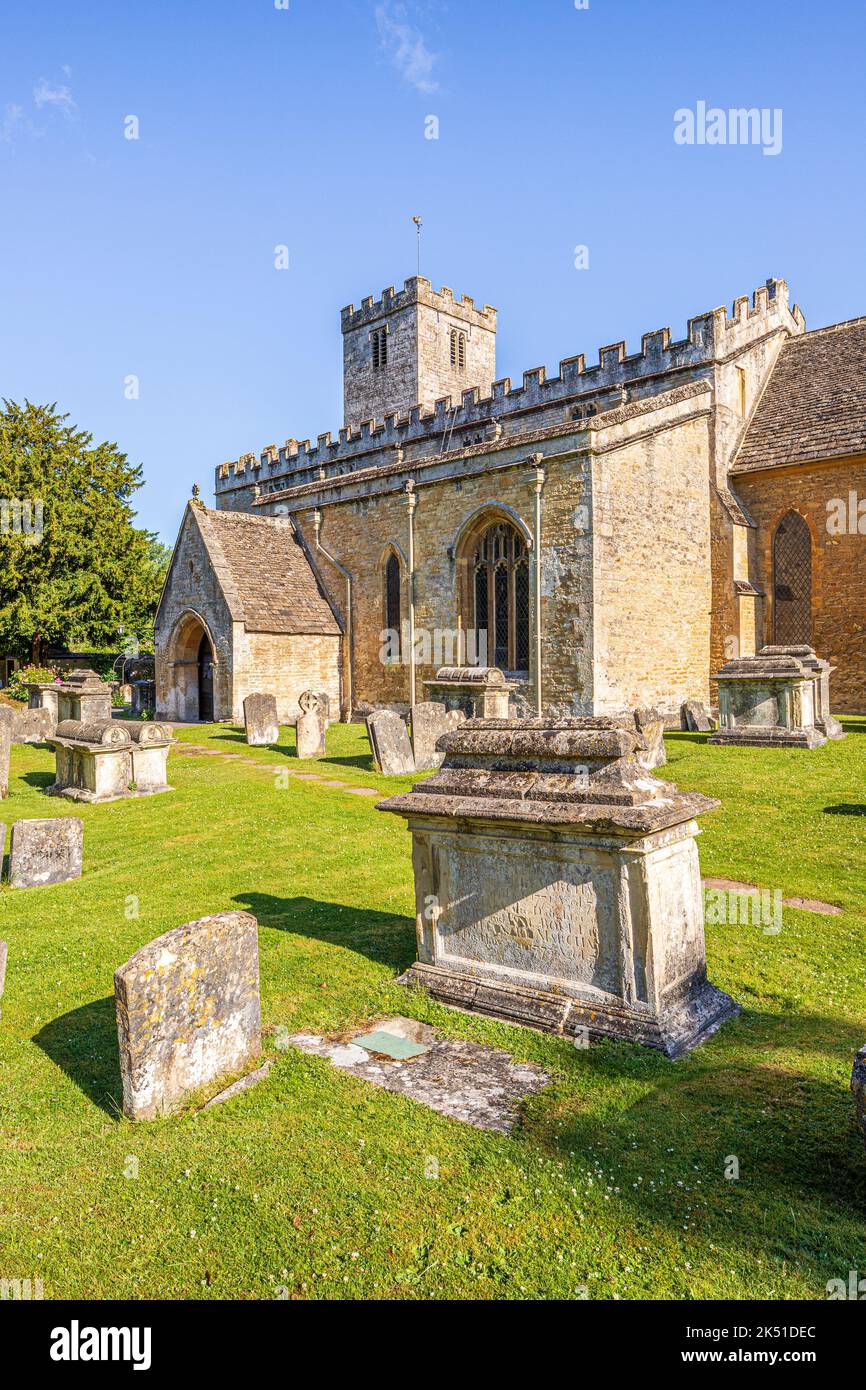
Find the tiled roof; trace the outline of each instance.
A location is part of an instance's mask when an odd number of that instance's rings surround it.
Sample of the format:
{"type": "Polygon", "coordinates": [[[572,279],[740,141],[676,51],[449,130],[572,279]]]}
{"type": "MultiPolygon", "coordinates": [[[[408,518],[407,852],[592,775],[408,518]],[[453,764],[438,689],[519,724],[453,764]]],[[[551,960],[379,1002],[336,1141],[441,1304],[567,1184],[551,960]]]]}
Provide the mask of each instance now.
{"type": "Polygon", "coordinates": [[[291,524],[285,520],[229,511],[210,510],[199,504],[192,505],[216,574],[233,614],[250,631],[297,635],[306,634],[340,635],[340,628],[301,544],[297,541],[291,524]]]}
{"type": "Polygon", "coordinates": [[[782,349],[767,386],[747,430],[732,469],[734,473],[800,462],[866,452],[866,316],[792,338],[782,349]]]}

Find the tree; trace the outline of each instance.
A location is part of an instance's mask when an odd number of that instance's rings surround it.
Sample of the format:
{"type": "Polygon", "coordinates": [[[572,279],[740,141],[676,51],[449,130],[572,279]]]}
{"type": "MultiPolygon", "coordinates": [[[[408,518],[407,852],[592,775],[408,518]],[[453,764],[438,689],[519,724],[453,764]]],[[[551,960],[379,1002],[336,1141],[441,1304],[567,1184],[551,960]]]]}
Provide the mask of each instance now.
{"type": "Polygon", "coordinates": [[[92,435],[72,426],[55,407],[5,401],[0,416],[0,651],[40,663],[49,644],[65,642],[71,647],[118,647],[121,629],[127,634],[150,633],[165,571],[165,547],[150,533],[134,526],[133,494],[142,486],[141,468],[130,464],[114,443],[93,444],[92,435]]]}

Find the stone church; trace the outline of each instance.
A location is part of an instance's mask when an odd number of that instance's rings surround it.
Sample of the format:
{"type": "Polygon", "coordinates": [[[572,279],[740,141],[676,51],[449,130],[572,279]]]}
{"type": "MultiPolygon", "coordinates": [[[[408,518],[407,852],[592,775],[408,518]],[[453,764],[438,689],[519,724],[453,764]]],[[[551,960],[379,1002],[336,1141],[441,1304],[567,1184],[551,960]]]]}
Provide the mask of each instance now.
{"type": "Polygon", "coordinates": [[[731,656],[749,654],[766,642],[811,644],[837,667],[830,690],[836,713],[866,710],[866,317],[809,332],[782,279],[690,321],[682,340],[663,329],[646,333],[636,353],[620,341],[601,348],[594,364],[580,355],[564,359],[552,378],[542,366],[524,372],[521,384],[495,377],[497,310],[417,277],[342,310],[345,421],[337,436],[274,444],[217,467],[214,510],[194,497],[185,513],[156,619],[157,713],[176,720],[240,720],[244,696],[257,689],[276,694],[282,721],[294,721],[301,690],[325,691],[345,719],[378,705],[401,707],[425,698],[424,684],[442,664],[491,664],[508,672],[514,712],[588,716],[651,703],[673,716],[687,697],[711,701],[713,675],[731,656]]]}

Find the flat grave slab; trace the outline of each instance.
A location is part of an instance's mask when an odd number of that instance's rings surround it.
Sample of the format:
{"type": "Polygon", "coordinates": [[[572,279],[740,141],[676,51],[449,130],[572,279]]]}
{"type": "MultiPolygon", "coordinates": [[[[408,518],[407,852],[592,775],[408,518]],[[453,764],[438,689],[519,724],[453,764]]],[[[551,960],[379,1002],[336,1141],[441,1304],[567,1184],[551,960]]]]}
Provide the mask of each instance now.
{"type": "Polygon", "coordinates": [[[509,1133],[515,1122],[520,1103],[549,1084],[551,1076],[536,1064],[515,1062],[510,1054],[461,1039],[440,1038],[432,1027],[404,1017],[379,1021],[373,1029],[362,1030],[346,1039],[302,1033],[289,1036],[287,1042],[309,1055],[327,1058],[335,1067],[389,1091],[399,1093],[452,1118],[481,1129],[509,1133]]]}

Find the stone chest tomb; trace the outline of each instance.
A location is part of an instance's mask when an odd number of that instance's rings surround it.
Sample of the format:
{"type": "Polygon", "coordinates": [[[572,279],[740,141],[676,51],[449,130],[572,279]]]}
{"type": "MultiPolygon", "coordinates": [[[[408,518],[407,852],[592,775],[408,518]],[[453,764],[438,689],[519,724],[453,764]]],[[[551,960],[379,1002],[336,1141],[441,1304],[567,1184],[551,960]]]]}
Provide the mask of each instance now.
{"type": "Polygon", "coordinates": [[[681,793],[642,767],[643,737],[618,719],[470,721],[438,740],[446,759],[440,771],[408,793],[383,801],[379,808],[406,817],[413,839],[418,959],[401,980],[422,985],[445,1003],[574,1037],[607,1036],[653,1045],[672,1058],[708,1037],[739,1006],[707,981],[696,816],[719,805],[702,795],[681,793]]]}
{"type": "Polygon", "coordinates": [[[503,672],[497,667],[479,666],[475,667],[443,667],[438,670],[434,680],[424,682],[428,701],[443,704],[448,711],[462,711],[468,718],[507,719],[509,715],[509,702],[512,685],[507,682],[503,672]]]}
{"type": "Polygon", "coordinates": [[[53,738],[49,740],[56,754],[56,781],[48,790],[49,794],[85,802],[101,802],[171,790],[166,781],[166,765],[172,739],[167,729],[158,724],[123,723],[109,719],[90,722],[67,720],[60,723],[53,738]]]}
{"type": "Polygon", "coordinates": [[[717,674],[719,698],[720,729],[710,737],[709,743],[763,746],[788,746],[812,749],[822,746],[829,738],[844,737],[844,731],[829,711],[829,676],[833,668],[806,646],[766,646],[756,655],[737,658],[727,663],[717,674]]]}
{"type": "Polygon", "coordinates": [[[100,679],[96,672],[88,668],[78,668],[69,673],[63,681],[35,683],[28,685],[28,704],[30,708],[45,708],[51,711],[55,723],[71,720],[86,722],[111,718],[111,687],[100,679]]]}

